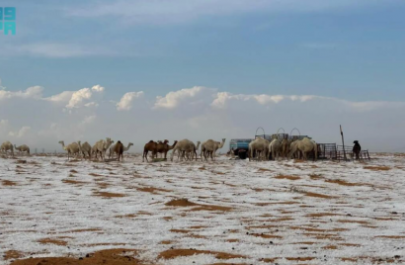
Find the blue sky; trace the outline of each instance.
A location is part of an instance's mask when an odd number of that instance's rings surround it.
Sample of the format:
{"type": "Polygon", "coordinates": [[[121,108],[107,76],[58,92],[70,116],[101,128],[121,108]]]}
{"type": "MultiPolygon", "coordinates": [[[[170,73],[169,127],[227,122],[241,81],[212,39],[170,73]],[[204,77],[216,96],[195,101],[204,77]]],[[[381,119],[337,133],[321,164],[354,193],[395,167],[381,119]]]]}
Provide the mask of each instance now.
{"type": "Polygon", "coordinates": [[[0,141],[9,140],[14,143],[53,149],[59,148],[58,141],[95,141],[105,137],[133,142],[138,152],[148,140],[177,139],[189,138],[193,140],[252,137],[258,126],[264,127],[267,133],[275,133],[281,126],[288,133],[295,127],[320,142],[340,142],[339,125],[344,125],[348,143],[356,139],[372,150],[405,151],[405,145],[399,145],[405,133],[405,125],[397,121],[398,114],[405,112],[405,30],[405,2],[401,0],[183,0],[50,1],[6,1],[2,0],[1,6],[15,6],[17,10],[17,34],[13,36],[0,35],[0,141]]]}
{"type": "Polygon", "coordinates": [[[17,36],[0,36],[3,49],[0,53],[0,77],[4,86],[11,90],[17,90],[38,84],[46,88],[45,93],[50,95],[63,91],[100,83],[112,89],[108,93],[120,95],[127,90],[142,90],[154,95],[164,94],[175,89],[200,85],[219,88],[235,93],[310,94],[335,97],[354,100],[381,100],[396,101],[404,98],[405,30],[405,1],[307,1],[305,5],[293,0],[283,1],[258,1],[257,7],[250,1],[188,1],[155,1],[91,1],[29,1],[17,1],[2,1],[3,6],[17,6],[17,36]],[[200,11],[200,6],[208,11],[200,11]]]}

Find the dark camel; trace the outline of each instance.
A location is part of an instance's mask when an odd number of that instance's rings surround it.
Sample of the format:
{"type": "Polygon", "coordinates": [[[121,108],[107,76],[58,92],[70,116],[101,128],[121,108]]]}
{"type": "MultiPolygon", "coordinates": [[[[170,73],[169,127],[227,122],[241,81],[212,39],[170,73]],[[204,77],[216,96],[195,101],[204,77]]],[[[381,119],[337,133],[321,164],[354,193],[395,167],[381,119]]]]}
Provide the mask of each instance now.
{"type": "Polygon", "coordinates": [[[143,154],[143,160],[142,160],[144,163],[144,158],[146,158],[147,163],[148,161],[148,160],[147,156],[149,151],[153,152],[152,153],[152,158],[156,158],[155,157],[157,153],[157,146],[158,144],[152,140],[150,140],[146,145],[145,143],[143,154]]]}
{"type": "Polygon", "coordinates": [[[125,148],[123,144],[119,141],[115,144],[114,148],[114,152],[117,154],[118,158],[118,160],[119,162],[121,157],[123,159],[124,148],[125,148]]]}
{"type": "Polygon", "coordinates": [[[171,147],[168,143],[170,142],[168,140],[164,140],[164,142],[159,141],[157,144],[157,148],[156,149],[157,153],[161,153],[164,154],[164,158],[165,160],[167,159],[167,155],[168,151],[173,149],[177,143],[177,141],[174,142],[172,146],[171,147]]]}

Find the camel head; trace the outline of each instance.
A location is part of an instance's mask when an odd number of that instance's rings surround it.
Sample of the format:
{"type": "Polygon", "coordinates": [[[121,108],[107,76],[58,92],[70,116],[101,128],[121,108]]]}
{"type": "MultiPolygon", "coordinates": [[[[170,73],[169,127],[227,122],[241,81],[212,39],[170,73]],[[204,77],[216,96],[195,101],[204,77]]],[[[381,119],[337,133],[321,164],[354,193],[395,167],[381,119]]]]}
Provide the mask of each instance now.
{"type": "Polygon", "coordinates": [[[128,147],[131,146],[135,145],[134,144],[130,142],[128,145],[128,147]]]}
{"type": "Polygon", "coordinates": [[[59,141],[58,143],[62,145],[63,147],[65,145],[64,142],[65,141],[59,141]]]}
{"type": "Polygon", "coordinates": [[[111,140],[111,138],[107,138],[107,142],[106,140],[107,146],[108,146],[114,143],[114,140],[111,140]]]}
{"type": "Polygon", "coordinates": [[[178,141],[176,140],[175,140],[172,146],[169,146],[169,150],[173,149],[176,145],[178,141]]]}
{"type": "Polygon", "coordinates": [[[226,138],[223,138],[221,144],[219,145],[219,149],[223,147],[226,141],[226,138]]]}

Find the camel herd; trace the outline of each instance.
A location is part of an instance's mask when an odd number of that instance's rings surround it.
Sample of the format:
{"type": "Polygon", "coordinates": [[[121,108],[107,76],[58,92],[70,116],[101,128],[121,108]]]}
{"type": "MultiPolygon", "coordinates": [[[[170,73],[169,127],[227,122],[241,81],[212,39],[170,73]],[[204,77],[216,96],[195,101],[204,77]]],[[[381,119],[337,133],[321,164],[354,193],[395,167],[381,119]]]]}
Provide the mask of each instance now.
{"type": "MultiPolygon", "coordinates": [[[[261,137],[258,137],[250,142],[248,153],[249,159],[266,160],[270,157],[276,160],[280,158],[301,158],[306,159],[310,154],[316,159],[318,150],[316,142],[308,138],[299,139],[280,139],[276,137],[270,141],[261,137]]],[[[198,158],[197,152],[201,146],[200,155],[201,158],[214,160],[215,153],[224,146],[226,139],[224,138],[221,142],[210,139],[202,143],[199,141],[195,143],[187,139],[176,141],[170,146],[168,140],[154,142],[156,141],[151,140],[145,144],[142,159],[148,162],[148,154],[151,153],[151,159],[157,159],[159,154],[166,160],[168,152],[172,150],[170,159],[172,162],[176,153],[179,160],[193,160],[198,158]]],[[[122,160],[124,152],[129,150],[133,143],[129,143],[126,147],[119,141],[115,143],[112,139],[107,137],[98,141],[92,146],[87,142],[82,143],[79,141],[65,145],[64,141],[59,141],[63,149],[67,152],[68,160],[72,157],[86,159],[98,159],[105,160],[108,151],[108,159],[115,159],[122,160]]],[[[30,148],[26,145],[16,146],[7,141],[2,144],[0,149],[3,154],[11,153],[14,157],[14,150],[18,151],[20,154],[25,153],[30,154],[30,148]]]]}
{"type": "Polygon", "coordinates": [[[164,157],[164,159],[167,159],[167,154],[169,150],[173,150],[170,158],[172,162],[175,155],[178,154],[178,159],[183,160],[183,159],[190,160],[198,158],[197,151],[201,145],[200,157],[204,157],[207,161],[207,157],[211,157],[212,160],[214,160],[214,156],[217,150],[221,149],[224,145],[226,140],[225,138],[220,142],[210,139],[201,144],[200,140],[195,144],[191,141],[187,139],[176,141],[170,147],[168,139],[163,142],[160,141],[156,142],[152,140],[145,144],[144,148],[143,157],[143,162],[145,158],[148,162],[148,152],[152,152],[152,159],[156,158],[160,152],[164,157]]]}
{"type": "Polygon", "coordinates": [[[256,139],[249,143],[249,159],[257,158],[259,160],[266,160],[270,157],[276,160],[282,157],[287,158],[300,158],[307,159],[308,156],[312,154],[315,160],[317,158],[318,152],[318,148],[316,142],[306,137],[300,140],[298,139],[280,139],[275,137],[270,141],[261,137],[257,137],[256,139]]]}
{"type": "Polygon", "coordinates": [[[12,145],[11,142],[7,141],[3,143],[0,148],[0,152],[4,154],[11,153],[14,157],[14,150],[18,151],[20,154],[25,153],[29,155],[30,153],[30,148],[26,145],[22,145],[17,147],[16,145],[12,145]]]}
{"type": "Polygon", "coordinates": [[[109,159],[111,159],[116,155],[119,162],[121,158],[122,160],[124,151],[128,151],[133,144],[134,143],[129,143],[126,148],[119,140],[113,145],[114,141],[110,138],[107,137],[105,140],[102,139],[98,141],[92,146],[87,142],[81,143],[81,141],[74,142],[68,145],[65,145],[64,141],[59,141],[65,151],[67,151],[68,157],[68,161],[70,157],[77,157],[81,156],[85,159],[88,158],[89,160],[93,158],[97,159],[100,158],[104,160],[108,149],[109,153],[108,154],[109,159]]]}
{"type": "MultiPolygon", "coordinates": [[[[71,158],[94,159],[98,159],[105,160],[108,151],[108,159],[117,159],[119,162],[123,157],[123,153],[128,150],[134,143],[130,143],[125,147],[119,140],[114,144],[113,139],[106,137],[108,138],[97,141],[92,147],[88,142],[81,143],[81,141],[73,142],[67,145],[65,145],[64,141],[59,141],[63,149],[67,152],[68,160],[71,158]]],[[[200,146],[200,140],[195,144],[186,138],[180,141],[176,141],[170,146],[168,140],[160,141],[156,142],[152,140],[145,144],[143,154],[143,162],[145,158],[148,163],[148,153],[151,152],[151,158],[153,159],[158,158],[159,153],[166,161],[168,152],[172,149],[171,160],[173,162],[174,155],[177,154],[179,159],[193,160],[197,158],[197,151],[200,146]]],[[[213,161],[216,151],[224,146],[226,139],[222,139],[222,142],[218,142],[210,139],[202,143],[200,156],[205,158],[206,161],[209,156],[213,161]]],[[[30,150],[28,146],[22,145],[18,147],[13,146],[8,140],[1,145],[1,152],[4,154],[10,153],[14,157],[14,150],[30,154],[30,150]]]]}

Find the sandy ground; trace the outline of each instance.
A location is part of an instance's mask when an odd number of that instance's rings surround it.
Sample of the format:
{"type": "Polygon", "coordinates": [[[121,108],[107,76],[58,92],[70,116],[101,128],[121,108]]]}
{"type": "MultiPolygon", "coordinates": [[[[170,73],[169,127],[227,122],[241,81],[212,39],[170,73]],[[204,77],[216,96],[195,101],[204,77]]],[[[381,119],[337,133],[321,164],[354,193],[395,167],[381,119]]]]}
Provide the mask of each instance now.
{"type": "Polygon", "coordinates": [[[113,162],[107,163],[83,161],[68,161],[64,158],[53,156],[35,156],[16,159],[0,159],[0,264],[28,265],[79,264],[245,264],[370,264],[405,263],[405,156],[381,154],[368,163],[319,161],[315,162],[289,161],[248,162],[221,157],[215,162],[172,162],[142,163],[139,156],[127,156],[124,163],[113,162]]]}

